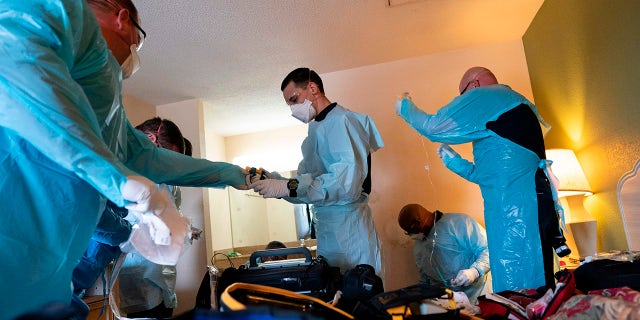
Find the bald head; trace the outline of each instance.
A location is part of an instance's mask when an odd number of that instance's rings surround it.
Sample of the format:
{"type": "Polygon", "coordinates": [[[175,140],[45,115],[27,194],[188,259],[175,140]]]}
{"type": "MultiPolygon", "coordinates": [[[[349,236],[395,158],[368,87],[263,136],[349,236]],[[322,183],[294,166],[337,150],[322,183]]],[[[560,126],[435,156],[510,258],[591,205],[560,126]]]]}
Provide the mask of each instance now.
{"type": "Polygon", "coordinates": [[[409,234],[414,234],[423,233],[427,234],[429,229],[434,226],[435,215],[420,205],[418,204],[408,204],[403,207],[400,212],[398,218],[398,222],[401,228],[409,234]]]}
{"type": "Polygon", "coordinates": [[[495,76],[489,69],[482,67],[475,66],[469,69],[463,75],[459,85],[459,89],[460,95],[471,89],[481,86],[499,84],[495,76]]]}

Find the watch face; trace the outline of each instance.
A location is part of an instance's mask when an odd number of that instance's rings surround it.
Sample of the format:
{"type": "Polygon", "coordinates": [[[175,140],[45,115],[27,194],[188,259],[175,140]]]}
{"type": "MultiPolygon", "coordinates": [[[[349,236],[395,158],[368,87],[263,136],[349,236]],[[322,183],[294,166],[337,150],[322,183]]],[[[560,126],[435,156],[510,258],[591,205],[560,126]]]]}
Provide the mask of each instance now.
{"type": "Polygon", "coordinates": [[[298,181],[295,179],[291,179],[290,181],[289,179],[287,186],[289,190],[293,190],[297,189],[298,185],[298,181]]]}

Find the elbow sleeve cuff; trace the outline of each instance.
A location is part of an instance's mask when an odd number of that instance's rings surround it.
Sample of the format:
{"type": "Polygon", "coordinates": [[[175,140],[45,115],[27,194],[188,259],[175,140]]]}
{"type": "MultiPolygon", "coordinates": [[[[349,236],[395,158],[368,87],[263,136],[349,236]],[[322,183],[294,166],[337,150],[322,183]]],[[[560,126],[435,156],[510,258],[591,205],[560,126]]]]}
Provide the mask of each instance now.
{"type": "Polygon", "coordinates": [[[479,278],[482,278],[485,274],[486,273],[484,269],[483,271],[483,268],[479,267],[477,263],[473,263],[472,266],[473,268],[477,270],[479,274],[479,278]]]}

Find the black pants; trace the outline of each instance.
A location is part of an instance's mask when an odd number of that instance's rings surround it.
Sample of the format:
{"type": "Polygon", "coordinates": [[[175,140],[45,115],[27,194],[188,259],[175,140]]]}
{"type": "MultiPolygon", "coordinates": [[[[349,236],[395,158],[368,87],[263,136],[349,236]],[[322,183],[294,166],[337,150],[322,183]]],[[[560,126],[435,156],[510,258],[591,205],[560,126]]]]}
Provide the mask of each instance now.
{"type": "Polygon", "coordinates": [[[535,176],[535,180],[538,205],[538,221],[542,252],[545,277],[545,284],[547,288],[555,288],[554,267],[554,251],[553,247],[565,242],[564,236],[559,226],[558,215],[556,211],[550,184],[542,169],[537,169],[535,176]]]}

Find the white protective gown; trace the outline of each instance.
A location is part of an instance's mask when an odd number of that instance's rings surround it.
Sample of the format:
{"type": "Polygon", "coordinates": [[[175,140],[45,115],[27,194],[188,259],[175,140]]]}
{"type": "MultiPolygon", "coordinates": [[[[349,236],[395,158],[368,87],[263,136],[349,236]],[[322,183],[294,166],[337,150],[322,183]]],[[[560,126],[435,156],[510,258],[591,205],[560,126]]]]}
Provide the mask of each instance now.
{"type": "Polygon", "coordinates": [[[455,291],[463,291],[472,303],[476,302],[477,298],[484,288],[489,270],[489,254],[485,229],[469,216],[465,214],[447,213],[438,220],[428,234],[422,239],[414,241],[414,257],[416,265],[420,273],[420,283],[443,286],[455,291]],[[455,278],[460,270],[474,268],[480,273],[478,279],[468,287],[455,287],[451,285],[451,280],[455,278]]]}
{"type": "Polygon", "coordinates": [[[296,198],[284,198],[290,202],[313,204],[317,239],[317,254],[327,258],[330,265],[340,267],[342,272],[361,264],[368,264],[374,267],[377,274],[381,274],[381,261],[380,244],[375,228],[367,194],[363,192],[363,184],[368,174],[367,156],[383,146],[383,141],[374,123],[368,116],[350,111],[337,104],[321,121],[315,120],[309,123],[308,134],[301,147],[303,158],[299,165],[296,177],[299,181],[296,198]]]}

